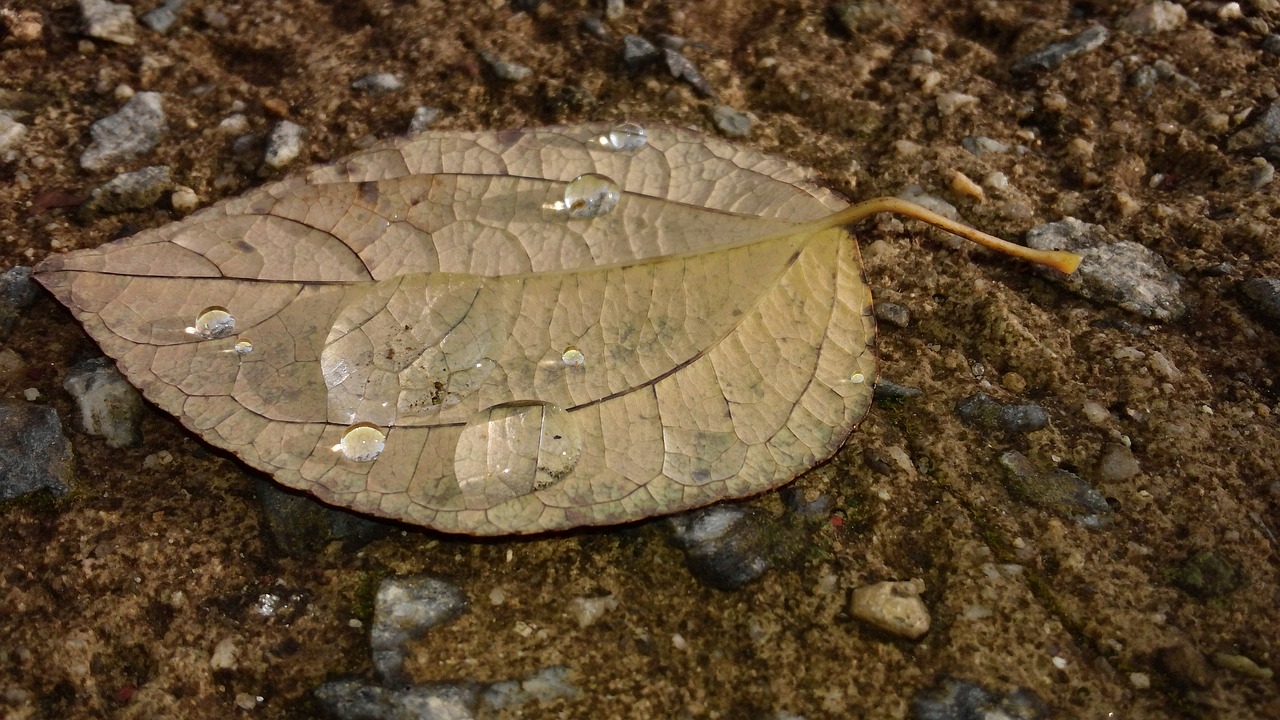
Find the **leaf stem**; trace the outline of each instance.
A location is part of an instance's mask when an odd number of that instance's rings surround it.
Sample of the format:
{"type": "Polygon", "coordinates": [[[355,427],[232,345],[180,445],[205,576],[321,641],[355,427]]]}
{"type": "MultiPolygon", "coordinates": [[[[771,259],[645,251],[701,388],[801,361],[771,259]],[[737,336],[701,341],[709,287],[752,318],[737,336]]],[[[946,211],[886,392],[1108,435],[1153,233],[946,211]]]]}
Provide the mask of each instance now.
{"type": "Polygon", "coordinates": [[[1047,251],[1030,248],[1003,240],[947,218],[912,202],[899,198],[886,196],[864,201],[836,213],[820,222],[827,226],[849,225],[875,214],[883,212],[893,213],[922,221],[983,246],[1023,260],[1047,266],[1069,275],[1078,268],[1082,258],[1078,255],[1064,251],[1047,251]]]}

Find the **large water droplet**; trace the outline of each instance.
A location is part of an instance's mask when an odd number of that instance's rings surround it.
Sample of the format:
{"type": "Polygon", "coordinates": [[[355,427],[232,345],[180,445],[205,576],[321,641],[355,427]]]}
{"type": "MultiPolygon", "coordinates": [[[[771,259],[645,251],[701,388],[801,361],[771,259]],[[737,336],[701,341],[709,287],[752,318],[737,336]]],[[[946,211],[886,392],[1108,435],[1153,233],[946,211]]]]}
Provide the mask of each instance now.
{"type": "Polygon", "coordinates": [[[351,426],[345,430],[341,439],[334,449],[341,452],[346,458],[356,462],[369,462],[377,458],[385,448],[386,434],[374,424],[362,423],[351,426]]]}
{"type": "Polygon", "coordinates": [[[612,211],[620,200],[621,194],[620,186],[609,178],[599,174],[590,173],[579,176],[566,186],[563,203],[563,209],[573,219],[590,219],[602,216],[612,211]]]}
{"type": "Polygon", "coordinates": [[[226,308],[215,306],[204,309],[198,316],[193,326],[186,328],[187,334],[195,334],[207,339],[217,339],[231,336],[235,331],[235,319],[226,308]]]}
{"type": "Polygon", "coordinates": [[[575,346],[569,345],[563,352],[562,357],[563,363],[567,366],[582,366],[585,362],[585,355],[575,346]]]}
{"type": "Polygon", "coordinates": [[[622,152],[632,152],[643,148],[647,143],[647,135],[643,126],[637,123],[629,122],[617,125],[608,133],[599,138],[599,143],[607,149],[622,152]]]}
{"type": "Polygon", "coordinates": [[[495,406],[480,412],[465,427],[458,442],[455,457],[455,473],[468,508],[477,509],[487,508],[506,500],[550,487],[571,474],[581,457],[583,446],[581,434],[571,414],[555,405],[537,402],[495,406]]]}

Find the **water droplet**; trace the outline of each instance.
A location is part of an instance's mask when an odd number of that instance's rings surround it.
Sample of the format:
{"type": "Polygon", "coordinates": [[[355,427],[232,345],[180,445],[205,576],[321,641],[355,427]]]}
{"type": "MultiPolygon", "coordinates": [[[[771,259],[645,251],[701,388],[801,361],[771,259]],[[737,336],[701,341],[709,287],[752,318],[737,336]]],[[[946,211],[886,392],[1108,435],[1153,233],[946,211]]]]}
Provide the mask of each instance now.
{"type": "Polygon", "coordinates": [[[378,427],[368,423],[360,423],[349,427],[345,430],[340,442],[333,449],[339,451],[347,458],[356,462],[369,462],[377,458],[385,448],[386,434],[378,427]]]}
{"type": "Polygon", "coordinates": [[[247,339],[240,339],[233,347],[233,351],[237,354],[242,356],[251,353],[253,350],[253,343],[247,339]]]}
{"type": "Polygon", "coordinates": [[[576,346],[570,345],[563,351],[562,360],[566,366],[582,366],[585,362],[585,356],[576,346]]]}
{"type": "Polygon", "coordinates": [[[643,148],[647,143],[647,135],[643,126],[637,123],[628,122],[617,125],[607,134],[600,137],[597,141],[606,149],[623,152],[631,152],[643,148]]]}
{"type": "Polygon", "coordinates": [[[850,378],[850,382],[854,384],[860,384],[864,383],[866,379],[864,373],[853,373],[850,378]]]}
{"type": "Polygon", "coordinates": [[[502,501],[551,487],[572,473],[581,457],[583,446],[581,434],[572,415],[559,407],[548,403],[531,402],[494,406],[478,413],[465,427],[457,445],[455,457],[455,473],[468,507],[474,509],[491,507],[502,501]]]}
{"type": "Polygon", "coordinates": [[[588,173],[579,176],[565,187],[563,209],[572,219],[593,219],[607,214],[615,208],[621,197],[621,190],[618,184],[609,178],[599,174],[588,173]]]}
{"type": "Polygon", "coordinates": [[[186,328],[187,334],[197,334],[206,339],[217,339],[231,336],[235,331],[235,319],[226,308],[215,306],[204,309],[197,317],[194,326],[186,328]]]}

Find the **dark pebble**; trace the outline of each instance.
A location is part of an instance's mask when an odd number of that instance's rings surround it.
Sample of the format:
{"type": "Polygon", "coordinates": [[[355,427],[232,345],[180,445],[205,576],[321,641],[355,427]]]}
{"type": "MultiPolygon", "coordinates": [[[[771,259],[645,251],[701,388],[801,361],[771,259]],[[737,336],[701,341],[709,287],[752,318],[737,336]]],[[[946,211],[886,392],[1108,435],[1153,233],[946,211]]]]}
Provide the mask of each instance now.
{"type": "Polygon", "coordinates": [[[1280,332],[1280,278],[1257,278],[1244,281],[1239,288],[1247,300],[1247,305],[1259,318],[1265,320],[1275,331],[1280,332]]]}
{"type": "Polygon", "coordinates": [[[757,509],[733,505],[717,505],[672,517],[667,521],[673,533],[672,542],[685,552],[687,566],[693,575],[707,585],[724,590],[737,589],[763,575],[770,567],[771,547],[768,539],[774,535],[770,527],[772,521],[766,513],[757,509]]]}
{"type": "Polygon", "coordinates": [[[1189,594],[1202,600],[1210,600],[1227,594],[1238,588],[1241,583],[1239,572],[1223,555],[1214,550],[1205,550],[1195,554],[1180,566],[1172,571],[1169,576],[1173,583],[1189,594]]]}
{"type": "Polygon", "coordinates": [[[70,479],[73,471],[71,445],[63,433],[61,424],[54,408],[22,402],[0,402],[0,500],[10,500],[45,488],[59,498],[68,492],[70,479]]]}
{"type": "Polygon", "coordinates": [[[893,407],[907,400],[923,396],[923,391],[915,387],[900,385],[884,379],[879,379],[874,387],[873,400],[879,407],[893,407]]]}
{"type": "Polygon", "coordinates": [[[1078,55],[1091,51],[1101,46],[1108,39],[1108,32],[1103,26],[1092,26],[1069,40],[1049,45],[1025,56],[1014,64],[1011,70],[1015,73],[1027,73],[1055,69],[1067,60],[1078,55]]]}
{"type": "Polygon", "coordinates": [[[1018,688],[1002,695],[969,681],[948,677],[918,694],[912,704],[913,717],[918,720],[1043,720],[1051,716],[1050,708],[1032,691],[1018,688]]]}
{"type": "Polygon", "coordinates": [[[385,578],[377,591],[370,642],[375,670],[386,683],[403,681],[404,644],[419,637],[432,627],[455,619],[465,610],[467,602],[465,594],[459,589],[441,580],[425,575],[385,578]]]}
{"type": "Polygon", "coordinates": [[[33,304],[36,294],[36,285],[31,280],[31,268],[23,266],[17,266],[0,273],[0,341],[7,340],[18,320],[26,309],[33,304]]]}
{"type": "Polygon", "coordinates": [[[907,328],[910,322],[910,311],[906,307],[899,304],[888,302],[882,302],[875,305],[874,312],[877,320],[901,328],[907,328]]]}
{"type": "Polygon", "coordinates": [[[1059,468],[1045,469],[1037,466],[1021,453],[1011,451],[1001,455],[1000,462],[1006,470],[1005,483],[1011,495],[1023,502],[1064,517],[1072,518],[1087,528],[1099,528],[1110,524],[1113,510],[1101,494],[1077,475],[1059,468]]]}
{"type": "Polygon", "coordinates": [[[784,504],[791,512],[804,517],[823,517],[829,515],[834,507],[834,499],[829,493],[820,493],[810,499],[805,490],[793,484],[780,489],[780,496],[784,504]]]}
{"type": "Polygon", "coordinates": [[[347,679],[326,683],[316,688],[313,693],[318,703],[330,716],[339,720],[404,720],[409,717],[418,720],[459,720],[473,717],[479,707],[479,698],[484,686],[479,683],[434,683],[387,688],[354,679],[347,679]]]}
{"type": "Polygon", "coordinates": [[[342,542],[344,550],[352,551],[386,535],[393,529],[392,525],[320,503],[306,495],[286,490],[272,481],[259,479],[257,485],[257,493],[272,537],[279,549],[288,556],[298,558],[313,557],[331,542],[342,542]]]}
{"type": "Polygon", "coordinates": [[[653,43],[642,37],[634,35],[626,35],[624,39],[623,60],[630,71],[635,72],[640,71],[657,60],[661,56],[661,52],[653,43]]]}
{"type": "Polygon", "coordinates": [[[714,93],[708,81],[701,73],[694,63],[678,51],[670,49],[663,49],[663,54],[667,68],[673,78],[683,81],[690,85],[699,96],[706,98],[714,97],[714,93]]]}
{"type": "Polygon", "coordinates": [[[963,422],[973,427],[987,431],[1001,431],[1013,434],[1023,434],[1046,428],[1049,422],[1048,414],[1040,407],[1034,404],[1007,405],[1001,403],[991,396],[983,392],[978,392],[957,403],[956,411],[963,422]]]}
{"type": "Polygon", "coordinates": [[[1205,688],[1212,684],[1212,670],[1206,657],[1188,641],[1159,650],[1155,657],[1156,663],[1162,670],[1183,683],[1198,688],[1205,688]]]}

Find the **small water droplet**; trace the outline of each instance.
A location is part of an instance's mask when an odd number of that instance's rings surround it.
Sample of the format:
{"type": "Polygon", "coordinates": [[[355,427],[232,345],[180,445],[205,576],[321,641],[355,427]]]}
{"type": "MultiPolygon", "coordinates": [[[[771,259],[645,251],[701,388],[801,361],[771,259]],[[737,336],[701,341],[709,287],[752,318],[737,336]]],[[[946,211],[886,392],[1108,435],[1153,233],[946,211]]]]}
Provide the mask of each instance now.
{"type": "Polygon", "coordinates": [[[233,347],[233,351],[237,354],[242,356],[251,353],[253,350],[253,343],[247,339],[240,339],[233,347]]]}
{"type": "Polygon", "coordinates": [[[563,209],[572,219],[593,219],[607,214],[615,208],[621,197],[621,190],[618,184],[609,178],[599,174],[590,173],[579,176],[565,187],[563,209]]]}
{"type": "Polygon", "coordinates": [[[193,326],[186,328],[187,334],[197,334],[206,339],[217,339],[231,336],[235,331],[235,319],[226,308],[215,306],[204,309],[198,316],[193,326]]]}
{"type": "Polygon", "coordinates": [[[385,448],[386,434],[378,427],[368,423],[360,423],[349,427],[345,430],[340,442],[333,448],[339,451],[347,458],[356,462],[369,462],[377,458],[385,448]]]}
{"type": "Polygon", "coordinates": [[[576,346],[570,345],[563,350],[562,359],[566,366],[582,366],[585,362],[585,356],[576,346]]]}
{"type": "Polygon", "coordinates": [[[853,373],[850,378],[850,382],[856,384],[860,384],[864,383],[866,379],[864,373],[853,373]]]}
{"type": "Polygon", "coordinates": [[[615,126],[609,133],[598,138],[599,144],[610,150],[622,152],[631,152],[643,148],[647,143],[647,134],[643,126],[637,123],[627,122],[615,126]]]}
{"type": "Polygon", "coordinates": [[[555,405],[537,402],[492,406],[472,417],[464,429],[456,447],[455,473],[468,508],[488,508],[508,499],[551,487],[572,473],[582,455],[583,443],[581,434],[572,415],[555,405]]]}

